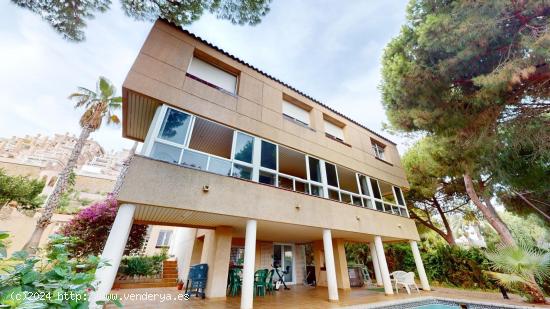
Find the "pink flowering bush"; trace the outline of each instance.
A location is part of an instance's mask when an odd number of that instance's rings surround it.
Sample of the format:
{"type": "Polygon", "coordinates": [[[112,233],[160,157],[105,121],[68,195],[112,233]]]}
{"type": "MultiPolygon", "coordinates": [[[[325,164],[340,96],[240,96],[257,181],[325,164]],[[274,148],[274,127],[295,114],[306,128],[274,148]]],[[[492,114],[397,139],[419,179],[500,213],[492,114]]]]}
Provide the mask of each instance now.
{"type": "MultiPolygon", "coordinates": [[[[59,233],[65,236],[77,237],[82,241],[74,248],[76,256],[96,255],[100,254],[105,244],[111,228],[117,214],[118,206],[117,200],[109,197],[105,200],[97,202],[83,209],[79,212],[61,229],[59,233]]],[[[142,247],[146,234],[147,226],[134,224],[131,229],[126,248],[125,254],[129,254],[138,250],[142,247]]]]}

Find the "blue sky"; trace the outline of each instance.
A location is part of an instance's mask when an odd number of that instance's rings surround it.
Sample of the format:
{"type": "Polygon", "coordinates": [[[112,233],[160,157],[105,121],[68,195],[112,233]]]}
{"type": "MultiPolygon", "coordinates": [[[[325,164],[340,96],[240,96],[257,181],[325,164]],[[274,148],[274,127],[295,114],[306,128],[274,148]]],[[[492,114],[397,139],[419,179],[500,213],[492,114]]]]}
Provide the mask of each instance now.
{"type": "MultiPolygon", "coordinates": [[[[386,121],[378,87],[380,80],[380,59],[385,46],[398,32],[405,19],[406,1],[324,0],[308,1],[274,0],[269,13],[258,26],[236,26],[206,14],[199,21],[188,27],[189,30],[270,74],[286,82],[374,130],[399,143],[401,152],[405,147],[400,138],[391,136],[381,130],[382,122],[386,121]]],[[[89,22],[86,31],[87,40],[82,43],[73,43],[65,41],[37,16],[6,1],[0,2],[0,121],[0,137],[20,136],[30,134],[79,133],[78,121],[81,111],[74,110],[67,96],[78,86],[93,88],[99,75],[106,76],[120,87],[151,26],[150,22],[138,22],[125,16],[119,8],[119,2],[114,0],[111,10],[89,22]]],[[[133,142],[121,138],[121,127],[105,127],[91,136],[107,149],[129,148],[133,142]]]]}

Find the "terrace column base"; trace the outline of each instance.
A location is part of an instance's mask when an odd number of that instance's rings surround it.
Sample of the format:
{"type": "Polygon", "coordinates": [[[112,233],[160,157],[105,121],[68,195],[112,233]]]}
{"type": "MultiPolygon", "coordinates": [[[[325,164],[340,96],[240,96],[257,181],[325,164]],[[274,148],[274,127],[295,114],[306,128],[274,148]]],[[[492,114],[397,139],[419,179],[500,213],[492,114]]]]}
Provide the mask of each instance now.
{"type": "Polygon", "coordinates": [[[351,289],[348,270],[345,249],[344,245],[345,243],[343,239],[334,239],[333,242],[334,246],[334,250],[333,250],[335,262],[336,274],[337,284],[338,288],[342,289],[347,290],[351,289]]]}
{"type": "Polygon", "coordinates": [[[255,263],[256,249],[256,240],[257,220],[248,220],[246,224],[245,244],[244,255],[243,270],[243,274],[241,296],[241,309],[249,309],[253,308],[254,284],[255,263]]]}
{"type": "Polygon", "coordinates": [[[391,282],[388,268],[387,263],[385,256],[384,249],[381,237],[377,235],[374,238],[375,247],[379,265],[385,293],[386,295],[390,295],[394,294],[391,282]]]}
{"type": "Polygon", "coordinates": [[[383,286],[383,282],[381,276],[380,268],[376,251],[375,243],[370,241],[369,246],[369,247],[373,264],[374,271],[376,283],[377,286],[383,286]]]}
{"type": "Polygon", "coordinates": [[[327,281],[328,291],[328,295],[329,301],[338,301],[339,297],[338,296],[338,291],[336,275],[336,271],[333,252],[333,247],[331,234],[331,230],[327,229],[323,229],[323,240],[326,269],[327,281]]]}
{"type": "Polygon", "coordinates": [[[225,298],[226,296],[227,281],[229,266],[232,235],[232,227],[220,226],[213,231],[209,230],[205,235],[201,259],[201,263],[205,263],[208,264],[208,271],[205,294],[206,298],[225,298]]]}
{"type": "Polygon", "coordinates": [[[417,244],[417,242],[413,240],[410,241],[411,248],[417,269],[422,288],[422,289],[426,291],[430,291],[431,290],[424,267],[419,250],[417,244]]]}
{"type": "Polygon", "coordinates": [[[110,265],[97,269],[95,276],[94,286],[96,284],[96,290],[90,294],[89,304],[89,308],[102,308],[104,305],[97,305],[95,301],[105,301],[112,288],[126,245],[133,222],[133,218],[136,206],[131,204],[121,204],[118,211],[101,256],[101,260],[106,260],[110,265]]]}

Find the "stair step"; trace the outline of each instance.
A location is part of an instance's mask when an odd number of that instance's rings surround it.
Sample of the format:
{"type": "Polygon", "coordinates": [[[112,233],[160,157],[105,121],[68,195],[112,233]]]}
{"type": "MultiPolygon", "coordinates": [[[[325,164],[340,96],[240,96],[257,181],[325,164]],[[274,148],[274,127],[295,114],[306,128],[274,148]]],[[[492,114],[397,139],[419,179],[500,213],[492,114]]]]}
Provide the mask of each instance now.
{"type": "Polygon", "coordinates": [[[174,287],[178,284],[174,281],[170,280],[170,282],[151,282],[129,283],[122,283],[116,284],[112,287],[114,288],[123,289],[129,289],[146,288],[167,287],[174,287]]]}

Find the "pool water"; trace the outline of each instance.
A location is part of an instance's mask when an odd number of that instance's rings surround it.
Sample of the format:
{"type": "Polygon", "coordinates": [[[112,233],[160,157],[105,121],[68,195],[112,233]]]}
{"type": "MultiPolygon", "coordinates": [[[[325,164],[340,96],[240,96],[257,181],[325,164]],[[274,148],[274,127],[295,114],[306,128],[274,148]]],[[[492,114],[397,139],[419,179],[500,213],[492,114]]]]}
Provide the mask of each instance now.
{"type": "Polygon", "coordinates": [[[426,305],[423,305],[415,307],[413,308],[418,309],[457,309],[461,308],[459,306],[455,306],[440,304],[430,304],[426,305]]]}

